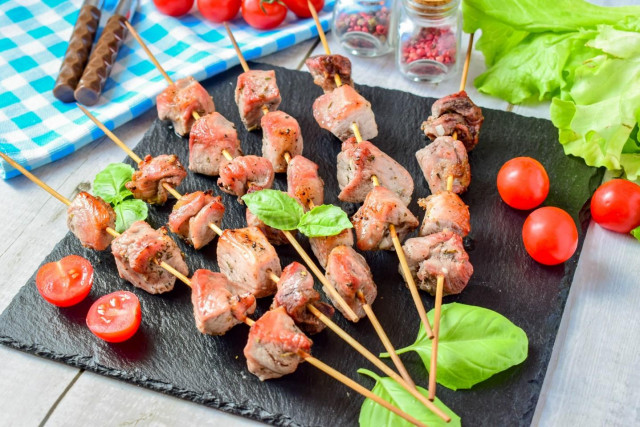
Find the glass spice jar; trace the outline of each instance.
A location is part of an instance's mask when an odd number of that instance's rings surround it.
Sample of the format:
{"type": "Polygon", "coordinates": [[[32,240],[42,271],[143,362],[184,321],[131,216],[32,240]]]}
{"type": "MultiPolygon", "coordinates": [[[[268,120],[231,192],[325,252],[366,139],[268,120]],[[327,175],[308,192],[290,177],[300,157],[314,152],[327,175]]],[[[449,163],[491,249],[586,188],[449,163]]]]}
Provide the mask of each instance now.
{"type": "Polygon", "coordinates": [[[353,55],[372,57],[384,55],[392,51],[394,47],[393,39],[395,24],[393,17],[393,0],[338,0],[334,8],[333,21],[333,31],[343,47],[353,55]]]}
{"type": "Polygon", "coordinates": [[[462,26],[460,7],[460,0],[399,0],[396,13],[398,17],[397,33],[396,59],[398,68],[404,75],[413,80],[437,83],[456,73],[458,69],[462,26]]]}

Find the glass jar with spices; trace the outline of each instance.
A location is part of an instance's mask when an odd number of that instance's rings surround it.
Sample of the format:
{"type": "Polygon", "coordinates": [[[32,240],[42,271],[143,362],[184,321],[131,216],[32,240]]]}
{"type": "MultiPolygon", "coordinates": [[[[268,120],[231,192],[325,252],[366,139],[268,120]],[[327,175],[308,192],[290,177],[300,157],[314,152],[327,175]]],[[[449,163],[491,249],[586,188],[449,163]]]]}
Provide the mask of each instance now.
{"type": "Polygon", "coordinates": [[[394,47],[395,20],[393,18],[393,0],[338,0],[334,9],[333,20],[333,31],[343,47],[353,55],[372,57],[384,55],[392,51],[394,47]]]}
{"type": "Polygon", "coordinates": [[[458,68],[462,26],[460,9],[460,0],[399,0],[397,7],[397,35],[396,58],[398,68],[404,75],[413,80],[437,83],[456,73],[458,68]]]}

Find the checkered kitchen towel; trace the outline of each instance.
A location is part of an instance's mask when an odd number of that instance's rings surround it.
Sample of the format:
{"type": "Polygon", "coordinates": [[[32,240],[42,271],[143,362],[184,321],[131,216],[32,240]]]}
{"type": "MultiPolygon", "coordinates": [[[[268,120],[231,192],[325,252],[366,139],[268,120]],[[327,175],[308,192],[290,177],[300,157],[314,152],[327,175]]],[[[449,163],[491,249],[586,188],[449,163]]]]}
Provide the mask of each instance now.
{"type": "MultiPolygon", "coordinates": [[[[63,157],[101,136],[102,132],[72,103],[66,104],[53,97],[52,89],[81,5],[81,0],[0,0],[0,149],[26,167],[32,169],[63,157]]],[[[159,14],[151,0],[142,0],[133,19],[133,24],[167,72],[175,79],[191,75],[201,80],[235,66],[238,60],[222,26],[208,22],[195,10],[180,19],[159,14]]],[[[110,129],[119,126],[146,111],[154,105],[156,95],[166,87],[165,81],[133,38],[129,35],[106,82],[100,103],[89,109],[110,129]]],[[[273,31],[257,31],[248,26],[240,17],[231,24],[234,34],[247,59],[253,59],[291,46],[318,35],[312,19],[298,20],[290,13],[284,24],[273,31]]],[[[320,15],[324,28],[328,29],[333,1],[329,1],[320,15]]],[[[5,179],[19,175],[12,167],[0,160],[0,166],[5,179]]],[[[106,0],[101,25],[105,23],[115,6],[115,0],[106,0]]]]}

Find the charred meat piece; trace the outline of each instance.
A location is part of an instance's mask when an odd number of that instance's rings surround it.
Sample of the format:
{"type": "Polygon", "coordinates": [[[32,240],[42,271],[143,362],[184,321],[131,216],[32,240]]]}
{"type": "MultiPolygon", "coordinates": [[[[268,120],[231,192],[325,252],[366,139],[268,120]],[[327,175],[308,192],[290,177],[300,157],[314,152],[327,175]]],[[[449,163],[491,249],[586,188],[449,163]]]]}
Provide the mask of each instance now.
{"type": "Polygon", "coordinates": [[[288,315],[283,306],[272,310],[268,311],[250,327],[247,345],[244,349],[244,354],[247,360],[247,365],[250,372],[258,377],[262,381],[269,379],[278,378],[294,372],[303,359],[298,352],[310,353],[312,342],[295,324],[292,318],[288,315]]]}
{"type": "Polygon", "coordinates": [[[374,186],[371,177],[376,175],[381,185],[393,191],[401,198],[405,205],[409,205],[414,188],[414,182],[408,171],[401,165],[370,142],[366,141],[357,144],[354,137],[343,143],[342,150],[337,157],[337,178],[341,192],[338,197],[341,201],[357,203],[362,203],[374,186]]]}
{"type": "Polygon", "coordinates": [[[348,85],[344,85],[317,98],[313,105],[313,115],[320,127],[329,131],[342,141],[355,136],[351,124],[356,123],[363,139],[367,140],[373,138],[378,135],[378,129],[373,112],[371,108],[371,104],[352,87],[348,85]]]}
{"type": "Polygon", "coordinates": [[[388,250],[394,248],[389,229],[390,224],[394,224],[399,241],[403,241],[405,236],[419,226],[419,221],[404,204],[402,200],[392,191],[382,186],[377,186],[368,194],[363,204],[352,218],[357,241],[357,247],[361,250],[388,250]]]}
{"type": "Polygon", "coordinates": [[[444,276],[444,295],[458,294],[466,287],[473,272],[473,267],[469,261],[469,257],[464,249],[462,238],[452,231],[448,230],[426,236],[408,239],[403,246],[409,268],[419,288],[435,295],[437,284],[437,276],[441,274],[444,276]]]}
{"type": "Polygon", "coordinates": [[[468,151],[471,151],[478,143],[479,132],[484,119],[481,109],[472,102],[464,90],[460,92],[444,97],[436,101],[432,106],[432,115],[423,123],[422,128],[426,135],[432,139],[443,136],[452,136],[456,131],[457,139],[461,140],[468,151]]]}
{"type": "Polygon", "coordinates": [[[164,91],[157,96],[157,103],[158,115],[161,120],[171,120],[173,124],[175,132],[180,136],[184,136],[189,133],[194,122],[193,112],[197,113],[201,116],[211,113],[215,111],[215,106],[212,98],[199,82],[192,77],[187,77],[176,81],[174,84],[169,85],[164,91]]]}
{"type": "Polygon", "coordinates": [[[147,155],[138,165],[138,171],[134,172],[131,181],[126,183],[126,187],[132,192],[135,198],[141,199],[150,204],[164,204],[168,197],[168,191],[164,188],[164,184],[168,184],[175,189],[182,181],[186,177],[187,173],[176,155],[161,155],[154,157],[147,155]]]}
{"type": "Polygon", "coordinates": [[[113,229],[115,228],[116,215],[112,207],[102,199],[94,196],[86,192],[80,192],[73,200],[69,206],[67,212],[67,224],[69,229],[79,240],[84,247],[90,248],[96,250],[105,250],[114,238],[105,230],[109,227],[113,229]]]}
{"type": "Polygon", "coordinates": [[[210,227],[209,224],[213,223],[219,227],[222,221],[225,209],[220,196],[213,196],[210,191],[205,192],[197,191],[197,192],[184,194],[181,199],[176,202],[170,215],[168,223],[170,231],[179,235],[189,243],[193,245],[195,249],[200,249],[214,239],[216,234],[210,227]]]}
{"type": "Polygon", "coordinates": [[[334,54],[332,55],[318,55],[308,58],[305,63],[313,78],[315,84],[321,87],[326,93],[336,89],[335,75],[339,76],[343,85],[348,85],[352,86],[353,82],[351,76],[351,63],[349,59],[341,55],[334,54]]]}
{"type": "Polygon", "coordinates": [[[120,277],[130,282],[135,286],[153,294],[163,293],[172,290],[176,279],[173,275],[160,266],[160,262],[165,262],[184,275],[188,275],[188,268],[176,243],[167,235],[164,227],[156,230],[144,221],[136,221],[123,233],[118,237],[114,239],[111,245],[112,251],[120,277]]]}
{"type": "Polygon", "coordinates": [[[233,157],[237,157],[242,155],[236,129],[234,125],[218,112],[215,112],[202,117],[196,121],[191,130],[189,141],[189,169],[195,172],[211,176],[215,176],[219,175],[219,169],[224,158],[223,151],[225,150],[233,157]]]}
{"type": "Polygon", "coordinates": [[[287,178],[288,194],[297,199],[305,209],[310,209],[310,202],[317,206],[322,205],[324,200],[324,183],[318,173],[318,165],[312,161],[300,155],[293,158],[290,162],[287,171],[287,178]]]}
{"type": "Polygon", "coordinates": [[[424,219],[419,232],[420,236],[424,236],[440,232],[446,230],[450,230],[463,237],[467,236],[471,229],[469,209],[456,193],[445,191],[440,193],[432,195],[418,201],[419,205],[426,210],[424,219]]]}
{"type": "Polygon", "coordinates": [[[446,96],[436,101],[432,106],[432,116],[439,117],[447,113],[456,113],[462,116],[471,124],[482,123],[484,119],[481,109],[472,102],[465,91],[459,91],[461,92],[446,96]]]}
{"type": "Polygon", "coordinates": [[[273,301],[271,308],[276,308],[281,306],[285,307],[287,314],[292,317],[297,326],[305,332],[309,334],[314,334],[323,330],[325,326],[318,318],[309,311],[308,305],[312,305],[325,315],[329,317],[333,316],[334,310],[332,306],[320,301],[320,295],[314,288],[314,281],[313,277],[304,266],[296,262],[294,262],[285,267],[277,285],[278,289],[273,301]]]}
{"type": "MultiPolygon", "coordinates": [[[[372,274],[367,264],[365,259],[352,248],[348,246],[338,246],[333,249],[329,255],[326,268],[326,275],[329,281],[333,284],[337,291],[360,319],[366,316],[363,306],[363,303],[359,295],[361,293],[366,303],[372,304],[377,295],[377,288],[373,280],[372,274]]],[[[342,312],[341,306],[332,299],[333,305],[342,312]]],[[[348,316],[343,312],[346,318],[348,316]]]]}
{"type": "Polygon", "coordinates": [[[458,195],[466,191],[471,181],[471,174],[467,152],[462,142],[455,140],[452,137],[447,136],[440,137],[422,149],[416,152],[416,157],[432,193],[433,194],[447,190],[447,180],[449,176],[453,176],[453,184],[452,191],[458,195]]]}
{"type": "Polygon", "coordinates": [[[261,70],[250,70],[239,75],[235,92],[235,100],[238,107],[241,119],[247,129],[252,130],[258,128],[263,114],[263,107],[265,107],[270,111],[276,111],[281,102],[281,96],[277,85],[275,72],[272,70],[265,71],[261,70]]]}
{"type": "Polygon", "coordinates": [[[192,293],[191,298],[194,309],[194,315],[197,327],[200,332],[210,335],[223,335],[234,326],[243,322],[246,317],[254,313],[256,306],[256,299],[251,293],[236,294],[234,286],[222,273],[218,273],[203,269],[198,269],[191,278],[192,293]]]}
{"type": "Polygon", "coordinates": [[[288,166],[284,156],[286,152],[292,157],[301,154],[303,150],[303,142],[301,129],[296,119],[288,114],[281,111],[274,111],[264,115],[261,120],[261,125],[263,133],[262,151],[262,155],[271,162],[276,173],[286,172],[288,166]]]}
{"type": "Polygon", "coordinates": [[[336,235],[321,237],[310,237],[309,242],[312,250],[318,261],[323,268],[326,268],[329,255],[335,247],[344,245],[346,246],[353,247],[354,241],[353,233],[351,228],[347,228],[336,235]]]}
{"type": "Polygon", "coordinates": [[[276,252],[263,233],[256,227],[248,227],[239,229],[225,229],[217,244],[217,260],[220,271],[227,276],[229,280],[235,283],[242,292],[250,292],[257,298],[269,296],[276,293],[277,286],[271,277],[272,273],[279,277],[281,270],[280,261],[276,252]]]}
{"type": "Polygon", "coordinates": [[[219,177],[217,183],[221,190],[229,194],[238,196],[239,200],[242,204],[241,197],[252,189],[256,191],[271,187],[275,176],[272,164],[265,158],[253,155],[247,155],[234,158],[230,161],[224,160],[221,167],[219,177]]]}

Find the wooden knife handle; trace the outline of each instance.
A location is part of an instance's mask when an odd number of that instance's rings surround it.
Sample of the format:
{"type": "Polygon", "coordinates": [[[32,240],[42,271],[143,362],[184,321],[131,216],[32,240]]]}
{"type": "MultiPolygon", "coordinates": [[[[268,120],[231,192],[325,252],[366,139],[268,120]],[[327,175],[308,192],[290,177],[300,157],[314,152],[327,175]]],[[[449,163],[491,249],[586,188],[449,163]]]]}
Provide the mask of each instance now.
{"type": "Polygon", "coordinates": [[[53,91],[55,97],[64,102],[70,102],[74,101],[74,91],[82,75],[92,47],[99,24],[101,13],[100,9],[93,5],[84,4],[81,8],[68,45],[53,91]]]}
{"type": "Polygon", "coordinates": [[[113,15],[107,22],[102,34],[99,39],[74,93],[76,100],[82,104],[87,105],[93,105],[98,102],[103,87],[115,61],[119,50],[127,34],[127,29],[125,23],[126,19],[120,15],[113,15]]]}

